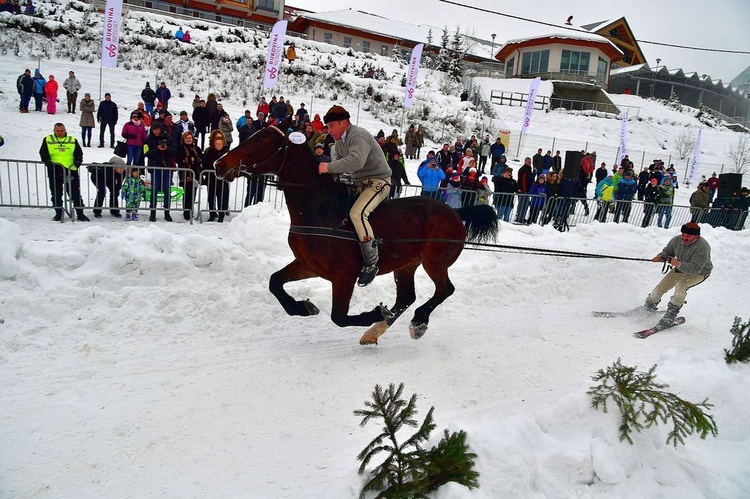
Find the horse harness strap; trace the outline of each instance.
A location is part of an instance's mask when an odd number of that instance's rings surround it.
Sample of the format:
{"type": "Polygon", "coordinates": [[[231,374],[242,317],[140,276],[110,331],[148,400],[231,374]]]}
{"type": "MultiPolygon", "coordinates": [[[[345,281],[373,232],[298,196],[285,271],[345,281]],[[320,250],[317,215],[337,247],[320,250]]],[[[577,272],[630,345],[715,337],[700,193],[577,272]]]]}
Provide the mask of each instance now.
{"type": "Polygon", "coordinates": [[[315,235],[335,238],[347,240],[358,241],[356,233],[336,228],[290,225],[290,233],[304,235],[315,235]]]}

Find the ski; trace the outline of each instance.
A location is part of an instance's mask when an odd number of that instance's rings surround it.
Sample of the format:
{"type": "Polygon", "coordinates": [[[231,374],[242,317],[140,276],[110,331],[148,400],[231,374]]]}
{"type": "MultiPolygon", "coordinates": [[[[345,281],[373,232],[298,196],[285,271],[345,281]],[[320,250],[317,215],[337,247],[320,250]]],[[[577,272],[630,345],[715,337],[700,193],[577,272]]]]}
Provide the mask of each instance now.
{"type": "Polygon", "coordinates": [[[595,317],[611,318],[618,317],[622,317],[641,316],[645,317],[654,314],[662,314],[666,311],[660,311],[652,312],[647,310],[643,307],[638,307],[631,310],[619,312],[611,311],[593,311],[592,314],[595,317]]]}
{"type": "Polygon", "coordinates": [[[685,323],[685,317],[676,317],[672,325],[660,328],[655,327],[636,332],[635,331],[634,335],[639,338],[644,339],[660,331],[674,327],[678,326],[685,323]]]}

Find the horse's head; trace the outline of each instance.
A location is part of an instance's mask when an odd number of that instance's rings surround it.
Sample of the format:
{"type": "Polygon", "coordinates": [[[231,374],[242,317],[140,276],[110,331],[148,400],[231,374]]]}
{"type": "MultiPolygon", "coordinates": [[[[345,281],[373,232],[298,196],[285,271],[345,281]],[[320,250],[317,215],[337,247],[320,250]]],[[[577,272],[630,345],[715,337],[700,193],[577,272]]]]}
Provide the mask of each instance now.
{"type": "Polygon", "coordinates": [[[248,176],[253,174],[278,173],[283,164],[285,150],[288,144],[285,132],[291,124],[291,116],[288,116],[282,123],[264,128],[260,130],[215,161],[214,166],[217,177],[230,182],[241,175],[248,176]]]}

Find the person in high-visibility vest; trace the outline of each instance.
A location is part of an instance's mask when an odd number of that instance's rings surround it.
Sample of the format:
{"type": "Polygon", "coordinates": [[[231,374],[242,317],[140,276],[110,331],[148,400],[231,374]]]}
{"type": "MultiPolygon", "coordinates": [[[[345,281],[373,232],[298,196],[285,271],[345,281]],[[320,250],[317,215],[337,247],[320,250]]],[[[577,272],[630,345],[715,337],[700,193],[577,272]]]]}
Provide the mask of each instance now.
{"type": "Polygon", "coordinates": [[[65,125],[57,122],[54,126],[54,133],[44,138],[39,152],[41,159],[47,167],[48,178],[52,195],[51,199],[56,213],[52,221],[61,221],[63,216],[63,186],[65,186],[66,192],[76,208],[77,217],[78,221],[90,221],[82,209],[84,205],[80,192],[80,185],[79,168],[83,161],[83,154],[82,149],[75,138],[67,135],[65,125]]]}

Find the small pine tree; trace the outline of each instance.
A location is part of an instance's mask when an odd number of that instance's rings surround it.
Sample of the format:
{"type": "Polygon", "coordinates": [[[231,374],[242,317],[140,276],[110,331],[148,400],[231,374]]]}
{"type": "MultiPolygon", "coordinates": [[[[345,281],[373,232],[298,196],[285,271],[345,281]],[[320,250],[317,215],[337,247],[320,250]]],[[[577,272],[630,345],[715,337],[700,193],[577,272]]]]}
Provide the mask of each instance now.
{"type": "Polygon", "coordinates": [[[447,26],[443,28],[441,38],[440,49],[438,53],[437,62],[437,70],[438,70],[447,74],[450,70],[451,56],[449,48],[449,36],[447,26]]]}
{"type": "Polygon", "coordinates": [[[750,320],[742,325],[740,317],[735,317],[733,325],[730,331],[733,335],[733,339],[732,343],[733,347],[731,351],[725,350],[725,357],[726,363],[743,362],[750,362],[750,320]]]}
{"type": "Polygon", "coordinates": [[[645,373],[636,371],[633,367],[623,366],[619,358],[613,365],[605,370],[599,370],[592,380],[602,383],[597,386],[592,386],[587,393],[592,396],[592,407],[597,409],[601,406],[603,411],[607,413],[607,400],[612,398],[622,414],[620,429],[620,441],[626,440],[632,444],[631,435],[634,429],[639,432],[656,424],[671,422],[673,427],[669,433],[666,442],[671,443],[676,447],[679,443],[684,445],[684,438],[696,431],[703,440],[709,433],[716,437],[718,430],[713,417],[703,411],[714,407],[705,400],[698,404],[686,401],[671,393],[663,390],[669,385],[654,382],[655,365],[645,373]]]}
{"type": "Polygon", "coordinates": [[[464,46],[463,37],[460,31],[460,27],[457,26],[451,40],[450,47],[451,58],[448,70],[449,76],[456,82],[461,82],[463,75],[463,64],[464,46]]]}
{"type": "Polygon", "coordinates": [[[355,415],[363,418],[359,425],[363,427],[373,418],[382,418],[384,425],[382,431],[356,456],[361,462],[358,473],[362,475],[373,458],[382,452],[387,453],[385,461],[370,471],[371,478],[361,490],[360,499],[369,491],[380,491],[376,498],[421,497],[449,482],[456,482],[471,489],[479,487],[478,474],[474,469],[476,455],[470,452],[466,440],[466,433],[462,431],[451,434],[445,429],[443,438],[436,447],[427,450],[422,447],[436,426],[433,419],[434,407],[431,407],[421,425],[416,421],[416,393],[407,401],[401,398],[405,386],[402,382],[397,388],[391,383],[386,391],[377,384],[372,394],[372,402],[365,401],[366,409],[353,411],[355,415]],[[400,444],[397,435],[405,427],[418,427],[418,431],[400,444]]]}

